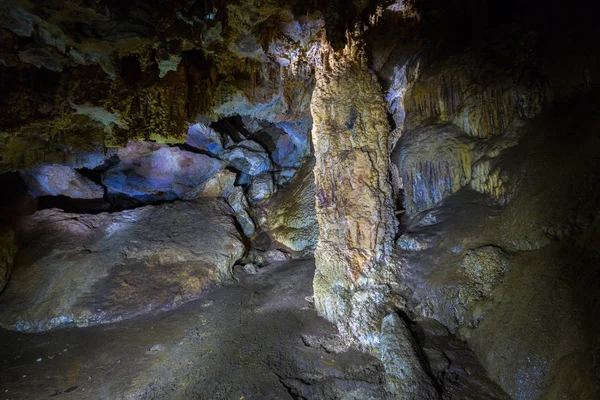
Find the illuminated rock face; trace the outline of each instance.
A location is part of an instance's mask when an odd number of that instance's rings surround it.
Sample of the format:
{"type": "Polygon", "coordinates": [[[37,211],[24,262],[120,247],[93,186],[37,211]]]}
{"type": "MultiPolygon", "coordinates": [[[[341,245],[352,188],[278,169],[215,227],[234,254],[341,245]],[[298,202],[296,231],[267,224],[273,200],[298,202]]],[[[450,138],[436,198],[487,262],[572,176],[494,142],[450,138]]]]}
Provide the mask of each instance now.
{"type": "Polygon", "coordinates": [[[83,326],[112,322],[155,310],[167,310],[199,297],[203,290],[229,280],[232,265],[243,256],[245,249],[234,223],[233,212],[221,199],[204,199],[192,202],[179,202],[157,206],[149,206],[112,214],[69,214],[56,209],[42,210],[19,223],[20,245],[27,255],[13,272],[10,285],[2,294],[0,302],[0,325],[5,328],[29,332],[45,331],[68,323],[83,326]]]}
{"type": "Polygon", "coordinates": [[[274,243],[284,246],[290,253],[304,257],[312,257],[318,240],[319,232],[315,209],[315,183],[313,171],[314,160],[308,158],[286,187],[278,191],[262,208],[260,217],[262,226],[274,243]]]}
{"type": "Polygon", "coordinates": [[[446,124],[447,125],[428,125],[409,132],[400,139],[392,157],[400,172],[404,188],[404,204],[406,211],[409,215],[429,209],[450,195],[471,182],[472,169],[471,165],[475,143],[471,138],[454,126],[446,124]]]}
{"type": "Polygon", "coordinates": [[[32,194],[37,197],[42,196],[64,196],[75,199],[101,199],[105,196],[103,187],[80,174],[70,167],[57,165],[40,166],[31,171],[24,173],[21,175],[27,184],[32,194]]]}
{"type": "Polygon", "coordinates": [[[202,154],[197,154],[171,147],[150,142],[130,142],[127,147],[117,152],[120,162],[116,167],[108,170],[103,177],[103,183],[107,188],[109,194],[125,194],[133,198],[146,201],[159,200],[171,200],[184,198],[190,192],[213,177],[225,164],[221,161],[202,154]]]}
{"type": "Polygon", "coordinates": [[[322,70],[318,75],[311,106],[313,121],[312,133],[316,160],[314,171],[316,187],[316,206],[319,229],[319,240],[315,253],[317,268],[314,283],[315,304],[318,311],[328,319],[337,323],[342,334],[365,345],[377,344],[380,321],[375,305],[384,298],[384,293],[373,291],[373,279],[389,258],[395,229],[390,186],[388,182],[389,160],[389,127],[381,88],[374,77],[357,60],[341,55],[330,70],[322,70]]]}

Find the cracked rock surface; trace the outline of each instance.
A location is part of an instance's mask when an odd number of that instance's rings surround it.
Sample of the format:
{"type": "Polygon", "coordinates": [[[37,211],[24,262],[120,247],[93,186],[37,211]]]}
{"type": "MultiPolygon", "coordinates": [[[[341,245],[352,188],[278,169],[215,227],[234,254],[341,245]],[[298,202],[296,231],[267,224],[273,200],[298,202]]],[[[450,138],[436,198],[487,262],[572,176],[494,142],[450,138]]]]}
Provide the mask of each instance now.
{"type": "Polygon", "coordinates": [[[86,326],[117,321],[153,311],[170,309],[197,298],[209,287],[225,283],[230,277],[231,266],[244,255],[245,247],[234,224],[233,211],[223,200],[205,199],[193,202],[179,202],[139,208],[111,214],[73,214],[54,209],[40,211],[22,220],[17,228],[18,240],[22,251],[0,301],[0,325],[5,328],[29,332],[38,332],[70,324],[86,326]]]}
{"type": "MultiPolygon", "coordinates": [[[[237,284],[207,293],[200,299],[168,312],[141,317],[108,325],[62,330],[33,335],[0,330],[0,390],[13,399],[43,398],[60,394],[73,399],[194,399],[206,400],[235,399],[396,399],[395,395],[386,391],[386,377],[383,366],[376,357],[360,352],[342,342],[335,327],[317,314],[309,301],[314,270],[314,260],[306,259],[274,263],[253,274],[241,274],[237,284]]],[[[455,373],[453,383],[458,388],[467,380],[455,373]]],[[[442,347],[436,351],[441,354],[460,348],[455,345],[442,347]]],[[[452,356],[453,369],[460,372],[461,361],[452,356]]],[[[440,330],[425,326],[424,335],[431,335],[440,330]]],[[[471,367],[469,374],[478,376],[483,370],[471,367]]],[[[429,354],[437,350],[431,343],[425,341],[429,354]]],[[[493,384],[482,378],[479,385],[493,384]]],[[[448,399],[465,399],[459,396],[444,397],[448,399]]]]}

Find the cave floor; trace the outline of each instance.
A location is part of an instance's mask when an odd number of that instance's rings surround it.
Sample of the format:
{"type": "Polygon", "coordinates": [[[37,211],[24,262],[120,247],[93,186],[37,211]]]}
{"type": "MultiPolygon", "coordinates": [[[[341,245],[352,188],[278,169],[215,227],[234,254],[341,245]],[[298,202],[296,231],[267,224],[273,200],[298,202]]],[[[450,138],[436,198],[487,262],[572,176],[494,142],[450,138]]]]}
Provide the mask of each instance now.
{"type": "Polygon", "coordinates": [[[0,399],[76,398],[81,399],[283,399],[295,398],[328,399],[336,398],[375,399],[385,398],[382,367],[377,359],[353,349],[347,349],[337,340],[336,329],[316,313],[305,297],[312,295],[314,260],[294,260],[267,266],[254,275],[238,276],[238,283],[209,292],[200,300],[187,304],[176,310],[105,325],[86,328],[70,328],[39,334],[28,334],[0,331],[0,399]]]}

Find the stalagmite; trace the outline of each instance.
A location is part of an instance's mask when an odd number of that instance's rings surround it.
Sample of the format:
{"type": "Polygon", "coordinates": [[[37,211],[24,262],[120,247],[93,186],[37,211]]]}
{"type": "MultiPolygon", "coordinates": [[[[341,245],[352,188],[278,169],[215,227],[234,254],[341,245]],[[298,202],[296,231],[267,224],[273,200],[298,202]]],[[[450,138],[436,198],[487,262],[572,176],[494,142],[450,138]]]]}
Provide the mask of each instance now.
{"type": "Polygon", "coordinates": [[[337,323],[341,334],[367,346],[376,344],[378,338],[373,333],[378,330],[377,312],[364,313],[365,308],[372,309],[382,298],[382,292],[374,296],[370,293],[381,266],[388,261],[395,229],[390,185],[388,181],[389,161],[389,128],[381,86],[368,71],[356,44],[350,44],[340,53],[330,55],[329,68],[318,71],[311,107],[314,122],[312,134],[316,159],[315,170],[317,216],[319,225],[319,240],[315,253],[317,267],[314,281],[315,303],[317,310],[328,319],[337,323]]]}

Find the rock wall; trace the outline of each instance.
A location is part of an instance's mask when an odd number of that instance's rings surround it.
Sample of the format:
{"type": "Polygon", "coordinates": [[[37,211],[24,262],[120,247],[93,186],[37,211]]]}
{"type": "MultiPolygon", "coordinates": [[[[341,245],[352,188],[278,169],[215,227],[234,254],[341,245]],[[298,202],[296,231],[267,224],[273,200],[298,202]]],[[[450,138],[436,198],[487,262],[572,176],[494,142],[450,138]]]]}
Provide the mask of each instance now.
{"type": "Polygon", "coordinates": [[[315,208],[315,183],[313,171],[314,161],[308,158],[288,185],[276,194],[263,206],[259,217],[262,227],[273,242],[270,246],[282,246],[288,251],[295,255],[305,257],[312,257],[319,237],[319,231],[315,208]]]}
{"type": "MultiPolygon", "coordinates": [[[[193,202],[180,202],[158,206],[149,206],[112,214],[105,213],[94,215],[64,213],[55,209],[43,210],[23,219],[17,229],[19,246],[23,250],[8,284],[0,299],[0,324],[3,328],[31,332],[44,331],[67,324],[86,326],[117,321],[152,311],[170,309],[197,298],[208,288],[225,283],[230,278],[232,265],[244,255],[245,247],[234,223],[233,212],[221,199],[204,199],[193,202]]],[[[3,249],[2,266],[7,264],[3,249]]]]}
{"type": "Polygon", "coordinates": [[[389,260],[395,229],[390,185],[388,181],[389,161],[389,126],[381,88],[374,76],[369,73],[356,45],[350,43],[343,52],[333,55],[328,66],[319,71],[311,105],[313,124],[312,134],[315,152],[316,209],[319,226],[319,240],[315,251],[316,269],[314,284],[315,305],[318,311],[328,319],[337,323],[343,336],[357,340],[363,345],[377,344],[380,318],[376,309],[380,293],[372,293],[374,277],[389,260]]]}

